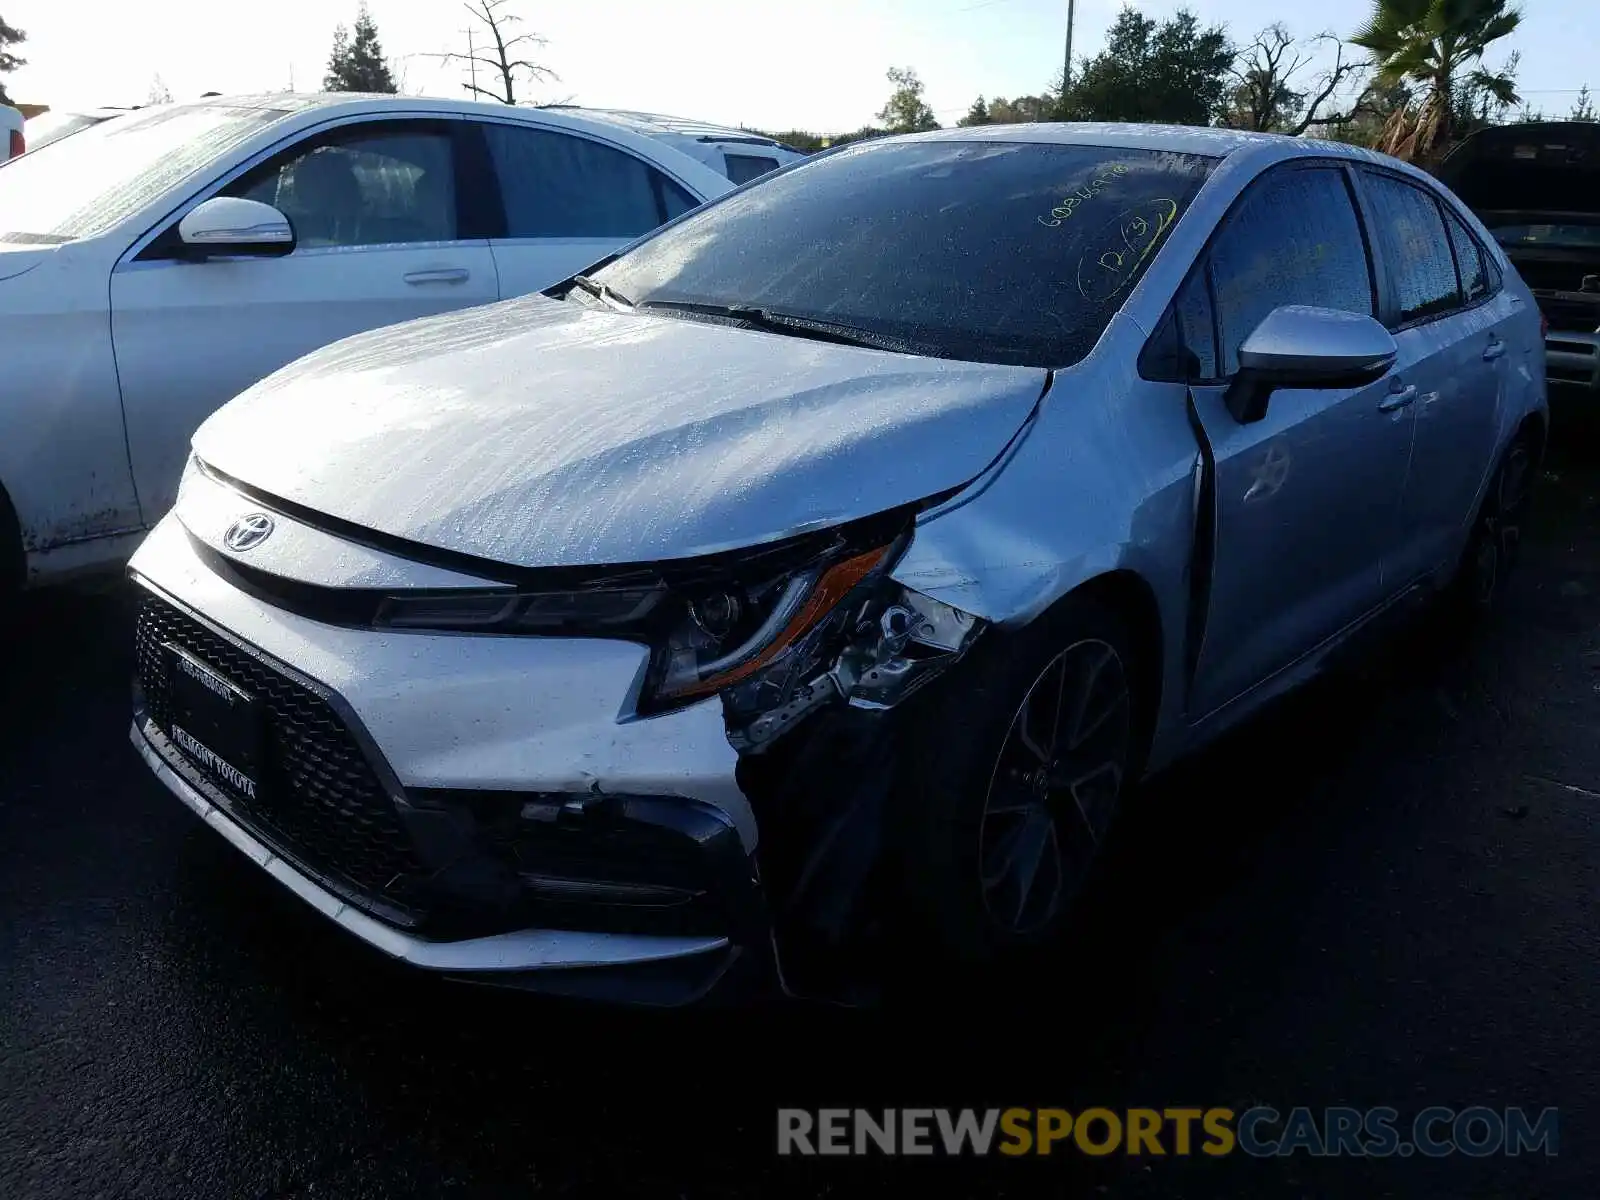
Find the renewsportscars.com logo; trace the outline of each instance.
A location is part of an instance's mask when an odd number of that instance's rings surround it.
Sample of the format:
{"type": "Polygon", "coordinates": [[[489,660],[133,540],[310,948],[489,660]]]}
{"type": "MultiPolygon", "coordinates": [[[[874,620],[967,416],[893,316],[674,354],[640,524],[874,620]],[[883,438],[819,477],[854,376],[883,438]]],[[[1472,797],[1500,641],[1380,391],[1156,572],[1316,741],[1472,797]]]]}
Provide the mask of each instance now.
{"type": "Polygon", "coordinates": [[[1264,1105],[1237,1112],[1230,1108],[1087,1108],[1075,1113],[1062,1108],[953,1109],[779,1109],[777,1116],[777,1153],[783,1155],[1047,1156],[1057,1151],[1087,1155],[1222,1156],[1282,1157],[1299,1154],[1315,1157],[1442,1157],[1454,1154],[1476,1157],[1540,1153],[1555,1157],[1558,1149],[1558,1109],[1547,1107],[1534,1116],[1520,1107],[1423,1108],[1406,1122],[1395,1108],[1295,1107],[1285,1114],[1264,1105]]]}

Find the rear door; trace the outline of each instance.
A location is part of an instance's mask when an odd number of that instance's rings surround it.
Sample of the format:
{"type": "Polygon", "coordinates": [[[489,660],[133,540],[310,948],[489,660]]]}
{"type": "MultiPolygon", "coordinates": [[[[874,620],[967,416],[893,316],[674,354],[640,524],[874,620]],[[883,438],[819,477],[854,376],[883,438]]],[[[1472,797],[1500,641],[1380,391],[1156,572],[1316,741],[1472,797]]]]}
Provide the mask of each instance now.
{"type": "Polygon", "coordinates": [[[323,345],[358,332],[498,299],[499,287],[488,241],[475,233],[475,196],[485,189],[462,169],[456,146],[459,122],[443,120],[368,120],[308,135],[222,186],[221,193],[272,203],[290,217],[297,233],[297,248],[287,257],[189,261],[176,235],[180,211],[148,246],[116,267],[111,280],[112,325],[133,472],[145,521],[151,524],[171,506],[193,431],[212,411],[265,375],[323,345]]]}
{"type": "Polygon", "coordinates": [[[1411,449],[1411,413],[1390,403],[1391,377],[1354,389],[1277,389],[1260,420],[1242,422],[1225,402],[1242,343],[1266,315],[1282,305],[1307,305],[1372,315],[1378,311],[1368,249],[1344,167],[1320,164],[1279,167],[1255,183],[1229,215],[1175,306],[1187,331],[1195,366],[1190,390],[1214,460],[1215,536],[1209,604],[1190,703],[1197,717],[1209,713],[1272,677],[1381,605],[1385,597],[1381,564],[1392,540],[1411,449]]]}
{"type": "Polygon", "coordinates": [[[499,182],[498,196],[503,210],[503,224],[491,241],[504,299],[543,290],[702,202],[679,183],[633,152],[577,133],[508,122],[484,121],[471,123],[484,140],[488,159],[499,182]]]}
{"type": "Polygon", "coordinates": [[[1495,446],[1511,314],[1506,303],[1494,303],[1482,255],[1463,226],[1453,238],[1445,209],[1432,189],[1389,172],[1362,167],[1361,186],[1386,284],[1382,316],[1400,348],[1395,370],[1416,388],[1414,450],[1397,528],[1398,537],[1385,564],[1389,588],[1399,589],[1437,570],[1452,566],[1495,446]],[[1463,238],[1464,269],[1458,268],[1456,238],[1463,238]]]}

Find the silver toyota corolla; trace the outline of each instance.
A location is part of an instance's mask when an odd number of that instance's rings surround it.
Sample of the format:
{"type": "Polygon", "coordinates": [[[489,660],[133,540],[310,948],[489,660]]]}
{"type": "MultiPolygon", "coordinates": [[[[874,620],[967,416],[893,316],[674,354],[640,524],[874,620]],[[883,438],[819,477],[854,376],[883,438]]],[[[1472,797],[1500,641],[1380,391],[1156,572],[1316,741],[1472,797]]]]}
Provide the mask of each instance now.
{"type": "Polygon", "coordinates": [[[259,866],[360,939],[424,969],[567,994],[673,1004],[744,986],[824,991],[837,958],[874,936],[943,961],[980,963],[1045,947],[1061,927],[1127,788],[1301,682],[1359,630],[1427,599],[1476,612],[1499,591],[1547,427],[1539,310],[1497,243],[1454,197],[1416,169],[1342,145],[1221,131],[1140,126],[1031,125],[943,131],[846,147],[779,172],[683,217],[547,294],[363,334],[306,357],[242,394],[200,429],[178,502],[131,563],[139,587],[137,748],[163,782],[259,866]]]}

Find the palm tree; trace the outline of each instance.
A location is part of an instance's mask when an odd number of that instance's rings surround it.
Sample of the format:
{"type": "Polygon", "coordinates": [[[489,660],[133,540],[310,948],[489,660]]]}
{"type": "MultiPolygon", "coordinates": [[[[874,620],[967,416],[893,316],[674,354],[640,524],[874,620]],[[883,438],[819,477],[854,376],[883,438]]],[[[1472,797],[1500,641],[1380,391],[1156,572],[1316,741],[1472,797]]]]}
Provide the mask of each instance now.
{"type": "Polygon", "coordinates": [[[1416,103],[1395,109],[1380,135],[1379,148],[1397,156],[1427,162],[1450,145],[1453,117],[1466,96],[1486,96],[1500,106],[1518,103],[1513,75],[1505,71],[1493,72],[1480,65],[1490,44],[1514,32],[1520,24],[1521,14],[1508,0],[1375,0],[1371,18],[1350,40],[1371,52],[1377,71],[1376,83],[1380,88],[1403,84],[1416,96],[1416,103]]]}

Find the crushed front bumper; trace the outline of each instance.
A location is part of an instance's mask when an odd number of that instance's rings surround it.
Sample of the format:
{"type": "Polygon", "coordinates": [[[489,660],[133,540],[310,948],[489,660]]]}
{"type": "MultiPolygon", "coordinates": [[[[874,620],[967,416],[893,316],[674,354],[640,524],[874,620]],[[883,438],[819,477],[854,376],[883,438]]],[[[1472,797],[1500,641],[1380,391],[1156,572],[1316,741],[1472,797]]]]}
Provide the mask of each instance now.
{"type": "Polygon", "coordinates": [[[755,819],[736,780],[737,764],[715,700],[651,720],[618,720],[639,669],[639,648],[611,643],[381,633],[326,625],[271,606],[211,572],[170,519],[153,533],[131,563],[138,592],[134,745],[161,782],[258,866],[348,932],[392,958],[444,975],[580,998],[666,1006],[775,993],[782,989],[755,851],[755,819]],[[201,764],[188,731],[175,735],[175,655],[202,664],[252,698],[265,733],[246,788],[225,763],[201,764]]]}
{"type": "Polygon", "coordinates": [[[138,715],[130,732],[134,745],[159,780],[246,857],[307,904],[374,949],[414,967],[462,979],[523,988],[559,996],[626,1003],[673,1006],[699,1002],[714,994],[729,999],[772,992],[779,982],[759,941],[753,956],[727,936],[669,936],[552,929],[523,929],[455,939],[432,939],[375,918],[234,820],[213,791],[143,713],[138,715]]]}

